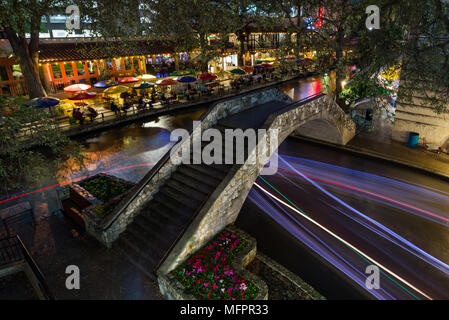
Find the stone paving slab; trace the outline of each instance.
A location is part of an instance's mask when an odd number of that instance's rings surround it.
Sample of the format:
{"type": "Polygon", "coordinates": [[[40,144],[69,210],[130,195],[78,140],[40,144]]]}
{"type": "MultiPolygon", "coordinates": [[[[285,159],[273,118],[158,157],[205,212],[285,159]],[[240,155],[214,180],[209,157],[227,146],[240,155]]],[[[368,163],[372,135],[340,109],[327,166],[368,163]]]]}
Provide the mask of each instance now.
{"type": "Polygon", "coordinates": [[[17,232],[22,239],[46,277],[49,286],[57,299],[104,299],[113,300],[117,299],[156,300],[164,299],[159,292],[158,285],[136,268],[120,254],[114,250],[109,250],[94,239],[77,229],[76,225],[59,213],[55,213],[46,217],[42,217],[34,229],[29,223],[16,228],[17,232]],[[75,265],[79,267],[80,273],[80,290],[68,290],[65,285],[67,275],[65,271],[68,265],[75,265]]]}

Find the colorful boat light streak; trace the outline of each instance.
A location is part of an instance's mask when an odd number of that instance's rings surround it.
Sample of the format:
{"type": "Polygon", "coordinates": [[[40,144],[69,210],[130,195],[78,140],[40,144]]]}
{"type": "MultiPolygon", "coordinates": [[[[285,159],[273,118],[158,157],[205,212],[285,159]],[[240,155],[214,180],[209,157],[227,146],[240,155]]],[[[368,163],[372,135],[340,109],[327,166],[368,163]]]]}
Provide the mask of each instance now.
{"type": "MultiPolygon", "coordinates": [[[[412,289],[428,299],[433,300],[430,296],[394,272],[353,245],[341,237],[324,226],[320,224],[311,218],[301,210],[292,202],[284,196],[283,197],[288,200],[291,204],[288,203],[273,194],[261,186],[257,182],[253,185],[273,199],[277,201],[301,216],[327,233],[344,244],[355,252],[359,255],[364,258],[372,264],[376,265],[380,268],[412,289]]],[[[261,179],[279,193],[281,193],[269,184],[266,180],[259,176],[261,179]]],[[[407,289],[401,287],[405,290],[407,289]]]]}

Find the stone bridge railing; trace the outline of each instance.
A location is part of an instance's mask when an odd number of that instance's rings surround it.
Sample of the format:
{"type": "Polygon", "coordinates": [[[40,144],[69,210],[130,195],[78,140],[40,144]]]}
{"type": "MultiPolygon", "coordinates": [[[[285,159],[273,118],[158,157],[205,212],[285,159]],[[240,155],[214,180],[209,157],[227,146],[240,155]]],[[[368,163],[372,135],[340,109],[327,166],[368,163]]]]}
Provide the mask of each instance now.
{"type": "Polygon", "coordinates": [[[191,133],[189,139],[175,144],[149,172],[129,193],[111,213],[99,225],[88,218],[85,219],[86,231],[108,247],[111,247],[112,244],[133,220],[146,201],[151,200],[153,196],[176,169],[177,165],[170,160],[170,154],[173,152],[181,152],[184,143],[188,144],[192,143],[192,138],[196,133],[211,127],[219,120],[226,117],[267,102],[278,100],[283,102],[292,100],[288,96],[280,91],[276,88],[270,88],[251,92],[246,94],[240,95],[225,101],[215,103],[211,107],[201,118],[201,127],[199,126],[191,133]]]}

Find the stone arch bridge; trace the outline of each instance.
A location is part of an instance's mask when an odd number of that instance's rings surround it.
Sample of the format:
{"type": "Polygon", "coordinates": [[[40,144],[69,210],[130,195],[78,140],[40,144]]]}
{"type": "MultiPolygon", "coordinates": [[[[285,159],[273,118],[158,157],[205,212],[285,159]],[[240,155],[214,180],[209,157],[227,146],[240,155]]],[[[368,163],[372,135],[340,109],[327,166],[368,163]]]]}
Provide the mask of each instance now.
{"type": "Polygon", "coordinates": [[[227,165],[207,164],[176,165],[170,159],[170,151],[179,153],[185,143],[191,143],[196,130],[203,130],[213,127],[223,131],[228,128],[253,128],[278,129],[279,135],[276,141],[271,141],[268,134],[258,141],[258,147],[263,143],[268,151],[272,146],[276,148],[290,135],[305,133],[310,136],[341,144],[345,144],[355,136],[355,126],[352,121],[331,98],[323,94],[317,94],[296,103],[276,88],[271,88],[245,94],[213,105],[201,119],[201,125],[194,129],[187,140],[175,144],[172,148],[129,193],[106,219],[100,222],[92,220],[90,216],[84,216],[87,231],[108,247],[113,246],[120,250],[135,264],[150,276],[154,278],[158,273],[165,274],[171,271],[193,251],[199,248],[222,229],[235,221],[242,206],[260,171],[267,163],[258,161],[249,163],[249,154],[256,152],[256,148],[249,150],[244,164],[227,165]]]}

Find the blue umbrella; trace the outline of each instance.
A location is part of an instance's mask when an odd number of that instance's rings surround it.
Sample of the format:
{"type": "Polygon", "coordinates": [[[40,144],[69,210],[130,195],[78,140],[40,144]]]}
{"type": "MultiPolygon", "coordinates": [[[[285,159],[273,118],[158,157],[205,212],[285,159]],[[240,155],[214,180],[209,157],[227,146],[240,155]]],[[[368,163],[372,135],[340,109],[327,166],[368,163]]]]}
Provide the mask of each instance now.
{"type": "Polygon", "coordinates": [[[260,65],[256,65],[255,67],[254,65],[254,68],[259,69],[263,69],[264,67],[260,65]]]}
{"type": "Polygon", "coordinates": [[[191,82],[195,82],[197,79],[195,77],[189,76],[184,76],[180,78],[176,81],[181,82],[187,83],[191,82]]]}
{"type": "Polygon", "coordinates": [[[97,88],[103,88],[101,89],[107,88],[118,85],[118,82],[109,80],[105,81],[100,81],[94,84],[94,87],[97,88]]]}
{"type": "Polygon", "coordinates": [[[296,62],[302,62],[302,60],[300,59],[296,59],[296,62]]]}
{"type": "Polygon", "coordinates": [[[29,100],[26,104],[26,105],[35,107],[40,108],[49,108],[59,104],[60,100],[56,98],[46,97],[42,97],[40,98],[36,98],[29,100]]]}

